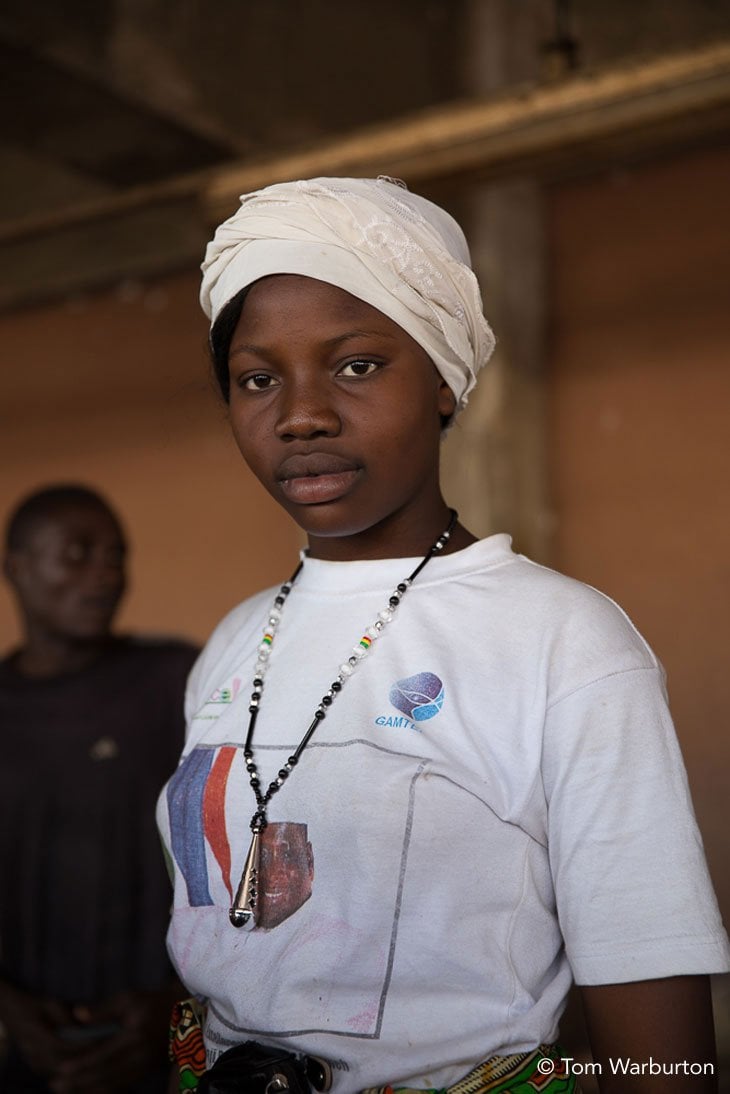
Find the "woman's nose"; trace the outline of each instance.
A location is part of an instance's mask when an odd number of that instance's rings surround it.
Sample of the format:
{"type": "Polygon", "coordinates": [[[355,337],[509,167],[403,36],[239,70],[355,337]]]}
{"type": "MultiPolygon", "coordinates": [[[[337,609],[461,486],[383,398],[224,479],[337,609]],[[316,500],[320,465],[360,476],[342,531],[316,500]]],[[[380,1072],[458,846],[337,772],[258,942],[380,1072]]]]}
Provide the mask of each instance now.
{"type": "Polygon", "coordinates": [[[337,436],[341,429],[341,420],[327,385],[321,383],[302,382],[288,386],[288,390],[283,392],[279,416],[275,427],[276,435],[281,439],[311,439],[320,436],[337,436]]]}

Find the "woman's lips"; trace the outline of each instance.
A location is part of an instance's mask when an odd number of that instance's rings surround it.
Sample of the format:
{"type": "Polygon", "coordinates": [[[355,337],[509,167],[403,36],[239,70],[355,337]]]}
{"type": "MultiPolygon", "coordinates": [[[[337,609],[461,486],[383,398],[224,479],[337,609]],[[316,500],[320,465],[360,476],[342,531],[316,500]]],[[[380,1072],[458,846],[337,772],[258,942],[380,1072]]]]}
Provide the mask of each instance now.
{"type": "Polygon", "coordinates": [[[350,489],[360,474],[359,470],[354,469],[347,471],[286,479],[279,482],[282,492],[288,500],[295,503],[308,505],[334,501],[345,495],[350,489]]]}
{"type": "Polygon", "coordinates": [[[277,476],[282,493],[291,502],[305,505],[320,504],[337,500],[349,492],[361,473],[361,469],[352,460],[326,453],[312,453],[307,455],[294,455],[287,458],[278,469],[277,476]]]}

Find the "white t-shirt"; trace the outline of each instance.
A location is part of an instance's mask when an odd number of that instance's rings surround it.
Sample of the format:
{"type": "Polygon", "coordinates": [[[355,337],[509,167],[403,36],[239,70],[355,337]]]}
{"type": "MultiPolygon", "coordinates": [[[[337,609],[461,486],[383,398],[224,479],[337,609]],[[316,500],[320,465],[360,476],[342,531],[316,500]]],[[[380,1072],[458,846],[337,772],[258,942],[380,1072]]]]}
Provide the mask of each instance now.
{"type": "MultiPolygon", "coordinates": [[[[657,660],[621,610],[602,594],[512,553],[508,536],[497,535],[429,563],[332,705],[290,777],[268,807],[269,822],[295,822],[309,845],[308,876],[295,911],[270,929],[236,930],[227,917],[250,841],[249,823],[255,807],[242,756],[255,658],[274,593],[270,590],[237,607],[217,628],[191,675],[187,700],[188,736],[181,765],[161,798],[157,819],[176,871],[169,949],[182,979],[193,992],[210,1001],[206,1031],[209,1058],[247,1038],[326,1057],[334,1064],[335,1094],[391,1083],[419,1087],[446,1087],[491,1054],[526,1051],[554,1038],[571,978],[586,985],[728,970],[730,953],[708,877],[657,660]]],[[[264,788],[293,752],[339,667],[417,559],[336,563],[307,559],[278,626],[253,743],[264,788]]]]}

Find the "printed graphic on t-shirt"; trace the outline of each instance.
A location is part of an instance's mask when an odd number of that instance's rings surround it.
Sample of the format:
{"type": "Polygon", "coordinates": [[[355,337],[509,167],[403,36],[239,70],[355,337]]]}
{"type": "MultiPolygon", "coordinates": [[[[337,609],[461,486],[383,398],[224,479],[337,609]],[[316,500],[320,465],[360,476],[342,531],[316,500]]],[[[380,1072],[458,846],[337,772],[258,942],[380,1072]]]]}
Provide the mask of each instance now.
{"type": "Polygon", "coordinates": [[[444,686],[439,677],[432,672],[422,672],[416,675],[400,680],[393,684],[389,694],[389,701],[404,714],[416,722],[420,722],[430,719],[441,711],[444,700],[444,686]]]}
{"type": "Polygon", "coordinates": [[[209,885],[208,848],[216,864],[229,899],[233,900],[233,886],[231,874],[231,851],[225,816],[225,797],[231,766],[238,750],[232,746],[224,746],[218,749],[194,749],[178,768],[168,783],[167,792],[172,853],[185,882],[189,906],[194,907],[210,906],[214,904],[209,885]]]}
{"type": "MultiPolygon", "coordinates": [[[[424,759],[358,739],[312,744],[296,773],[272,805],[293,820],[270,819],[262,840],[259,920],[255,929],[244,933],[228,923],[228,912],[249,847],[252,801],[242,747],[228,744],[196,747],[184,760],[167,786],[168,843],[178,871],[175,914],[168,941],[180,975],[197,994],[237,1000],[238,1016],[223,1012],[219,1022],[238,1033],[286,1035],[305,1027],[345,1035],[379,1037],[396,950],[416,798],[426,765],[424,759]],[[247,983],[267,984],[265,999],[257,992],[250,1011],[240,988],[241,969],[245,967],[247,983]],[[281,960],[297,968],[296,985],[279,990],[281,960]],[[342,968],[351,966],[358,971],[343,979],[342,968]],[[334,791],[347,786],[347,795],[334,791]]],[[[264,783],[281,766],[292,749],[261,745],[256,756],[264,783]]]]}
{"type": "Polygon", "coordinates": [[[238,695],[244,681],[237,674],[220,686],[216,687],[202,706],[192,718],[192,723],[199,721],[203,722],[217,720],[225,707],[233,703],[238,695]]]}
{"type": "Polygon", "coordinates": [[[314,877],[314,858],[306,824],[293,822],[270,822],[262,833],[259,872],[259,885],[257,926],[264,929],[273,929],[297,912],[311,896],[314,877]]]}
{"type": "MultiPolygon", "coordinates": [[[[216,864],[230,901],[236,888],[231,867],[231,851],[225,816],[225,797],[230,771],[237,748],[224,746],[217,750],[195,749],[170,779],[167,789],[173,855],[184,878],[190,907],[213,906],[209,884],[207,846],[216,864]]],[[[261,835],[258,927],[271,930],[293,915],[311,896],[314,873],[314,860],[306,824],[294,822],[270,822],[261,835]]]]}

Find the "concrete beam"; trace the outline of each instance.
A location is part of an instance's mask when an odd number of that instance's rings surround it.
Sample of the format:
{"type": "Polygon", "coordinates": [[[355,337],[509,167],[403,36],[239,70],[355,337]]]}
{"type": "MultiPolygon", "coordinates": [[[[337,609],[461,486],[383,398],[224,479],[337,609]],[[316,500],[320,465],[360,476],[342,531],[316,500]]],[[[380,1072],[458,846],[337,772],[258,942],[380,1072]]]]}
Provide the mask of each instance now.
{"type": "Polygon", "coordinates": [[[640,139],[642,146],[653,128],[666,140],[673,128],[684,137],[689,125],[695,132],[706,124],[712,129],[730,120],[730,41],[696,51],[651,60],[600,73],[579,75],[562,83],[522,89],[507,96],[455,103],[330,141],[313,148],[253,164],[217,170],[203,194],[204,207],[211,222],[217,222],[235,206],[238,195],[276,181],[327,174],[342,175],[392,174],[418,184],[431,179],[474,173],[482,177],[522,173],[528,164],[533,170],[581,156],[583,147],[623,137],[627,147],[640,139]]]}
{"type": "Polygon", "coordinates": [[[507,96],[483,98],[454,103],[354,133],[296,152],[233,168],[215,169],[128,191],[123,195],[21,222],[0,232],[0,306],[13,306],[58,293],[90,288],[136,272],[150,274],[200,260],[199,243],[211,226],[235,209],[239,194],[282,179],[320,175],[366,175],[384,173],[404,177],[415,186],[443,179],[490,179],[532,175],[540,178],[646,152],[650,148],[676,146],[678,142],[714,138],[730,129],[730,41],[701,49],[646,61],[600,73],[580,75],[562,83],[522,89],[507,96]]]}

